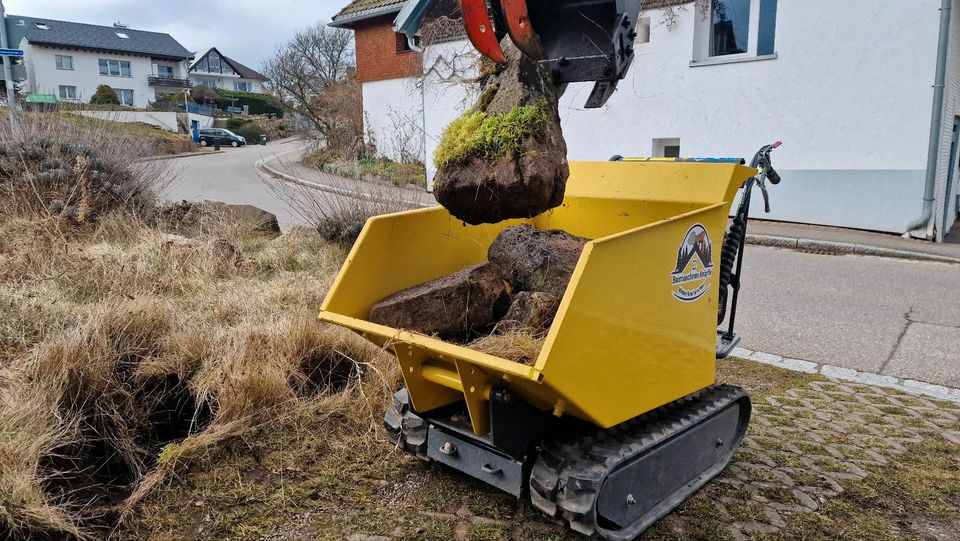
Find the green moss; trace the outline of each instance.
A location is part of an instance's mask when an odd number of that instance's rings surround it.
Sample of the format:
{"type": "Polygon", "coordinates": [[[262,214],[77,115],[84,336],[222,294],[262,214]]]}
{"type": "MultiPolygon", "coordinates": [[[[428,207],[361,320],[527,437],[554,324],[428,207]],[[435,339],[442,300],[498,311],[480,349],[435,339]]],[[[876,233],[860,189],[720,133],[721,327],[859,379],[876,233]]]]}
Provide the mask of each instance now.
{"type": "Polygon", "coordinates": [[[546,118],[546,99],[532,105],[518,106],[505,114],[493,115],[477,110],[470,110],[454,121],[446,128],[434,156],[434,164],[439,171],[449,164],[459,162],[471,157],[494,159],[519,151],[525,140],[533,134],[542,125],[546,118]]]}
{"type": "Polygon", "coordinates": [[[174,461],[179,457],[182,451],[181,445],[175,443],[171,443],[164,446],[161,450],[158,457],[158,465],[165,465],[174,461]]]}

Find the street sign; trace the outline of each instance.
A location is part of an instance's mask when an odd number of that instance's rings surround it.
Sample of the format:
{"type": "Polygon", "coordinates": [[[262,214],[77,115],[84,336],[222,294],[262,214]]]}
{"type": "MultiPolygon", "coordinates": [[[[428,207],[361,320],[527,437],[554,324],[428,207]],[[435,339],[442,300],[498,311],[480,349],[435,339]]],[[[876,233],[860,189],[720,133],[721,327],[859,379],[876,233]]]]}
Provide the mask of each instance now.
{"type": "Polygon", "coordinates": [[[0,56],[20,58],[24,56],[24,51],[17,49],[0,49],[0,56]]]}

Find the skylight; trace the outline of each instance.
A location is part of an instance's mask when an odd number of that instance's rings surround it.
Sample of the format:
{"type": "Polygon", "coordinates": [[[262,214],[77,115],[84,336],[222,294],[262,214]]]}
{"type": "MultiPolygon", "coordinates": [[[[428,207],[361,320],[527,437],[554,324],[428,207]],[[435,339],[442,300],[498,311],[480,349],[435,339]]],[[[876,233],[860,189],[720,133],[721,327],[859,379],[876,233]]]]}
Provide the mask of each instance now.
{"type": "Polygon", "coordinates": [[[45,30],[49,30],[49,28],[47,24],[45,23],[38,23],[40,22],[36,23],[35,24],[38,29],[45,30]]]}
{"type": "Polygon", "coordinates": [[[124,39],[129,39],[129,35],[125,33],[120,32],[116,32],[116,35],[121,38],[124,39]]]}

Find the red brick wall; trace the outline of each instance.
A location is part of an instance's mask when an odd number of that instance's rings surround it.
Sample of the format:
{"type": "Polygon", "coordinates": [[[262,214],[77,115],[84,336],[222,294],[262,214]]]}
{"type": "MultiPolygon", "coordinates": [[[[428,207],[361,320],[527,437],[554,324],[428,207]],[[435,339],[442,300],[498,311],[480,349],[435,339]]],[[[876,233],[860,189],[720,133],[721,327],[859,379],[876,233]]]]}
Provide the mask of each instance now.
{"type": "Polygon", "coordinates": [[[357,77],[360,82],[374,81],[406,77],[419,75],[421,71],[421,61],[419,52],[408,51],[398,53],[396,36],[393,30],[393,20],[396,15],[391,15],[360,22],[354,27],[355,34],[357,69],[357,77]]]}

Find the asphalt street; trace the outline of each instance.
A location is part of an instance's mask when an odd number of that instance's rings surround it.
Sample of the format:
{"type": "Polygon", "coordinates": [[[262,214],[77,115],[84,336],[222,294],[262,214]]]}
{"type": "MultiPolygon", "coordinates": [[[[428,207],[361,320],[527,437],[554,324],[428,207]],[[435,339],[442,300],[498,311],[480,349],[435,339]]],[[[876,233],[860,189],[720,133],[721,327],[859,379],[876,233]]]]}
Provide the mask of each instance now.
{"type": "MultiPolygon", "coordinates": [[[[849,255],[823,255],[751,245],[747,247],[737,328],[744,348],[803,360],[960,388],[960,265],[849,255]]],[[[284,229],[300,221],[287,205],[266,187],[264,176],[254,168],[261,158],[277,155],[280,163],[289,163],[301,143],[290,141],[236,149],[227,148],[220,154],[169,160],[180,181],[168,192],[169,199],[212,200],[256,205],[277,215],[284,229]]]]}
{"type": "Polygon", "coordinates": [[[221,152],[217,154],[187,157],[168,160],[169,167],[177,181],[169,187],[165,197],[171,200],[213,200],[236,204],[251,204],[276,214],[282,228],[286,229],[300,221],[289,206],[269,189],[262,174],[256,170],[255,165],[260,159],[275,156],[282,156],[286,153],[301,149],[301,143],[296,139],[267,144],[266,146],[250,145],[240,148],[223,147],[221,152]]]}
{"type": "Polygon", "coordinates": [[[823,255],[759,246],[746,246],[737,331],[745,348],[820,363],[960,388],[960,265],[852,255],[823,255]]]}

